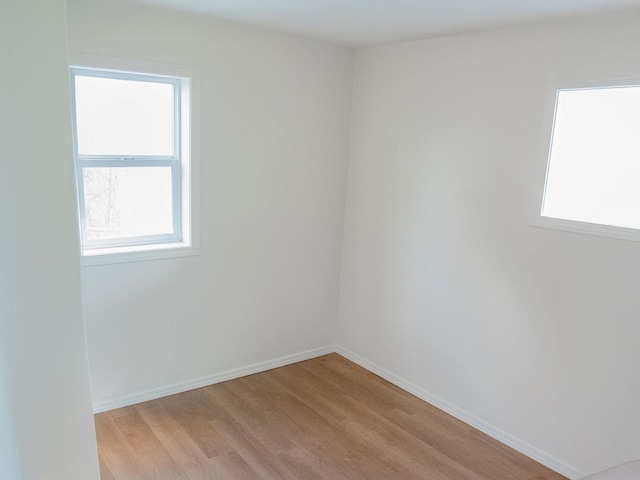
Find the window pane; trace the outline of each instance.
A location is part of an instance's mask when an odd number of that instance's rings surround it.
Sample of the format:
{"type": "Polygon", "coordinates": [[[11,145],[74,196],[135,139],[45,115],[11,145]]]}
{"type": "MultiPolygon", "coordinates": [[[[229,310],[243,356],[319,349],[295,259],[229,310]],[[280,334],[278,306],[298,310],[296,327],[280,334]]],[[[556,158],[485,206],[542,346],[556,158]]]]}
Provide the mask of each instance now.
{"type": "Polygon", "coordinates": [[[172,155],[174,150],[173,139],[174,116],[173,111],[173,84],[81,76],[75,78],[77,136],[78,150],[79,154],[136,156],[137,155],[172,155]]]}
{"type": "Polygon", "coordinates": [[[619,87],[559,91],[558,100],[542,216],[599,224],[640,229],[640,134],[640,87],[619,87]]]}
{"type": "Polygon", "coordinates": [[[171,167],[116,167],[114,168],[83,168],[85,215],[87,241],[103,240],[128,237],[169,234],[173,233],[171,167]]]}

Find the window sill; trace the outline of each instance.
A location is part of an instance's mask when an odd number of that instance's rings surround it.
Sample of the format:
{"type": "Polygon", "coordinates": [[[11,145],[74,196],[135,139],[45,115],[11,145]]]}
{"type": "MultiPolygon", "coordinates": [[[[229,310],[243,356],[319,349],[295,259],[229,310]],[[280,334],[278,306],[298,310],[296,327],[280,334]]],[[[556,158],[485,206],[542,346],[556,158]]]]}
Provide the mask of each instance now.
{"type": "Polygon", "coordinates": [[[640,230],[637,229],[590,223],[542,216],[538,216],[530,225],[536,227],[582,234],[598,236],[619,239],[623,240],[640,242],[640,230]]]}
{"type": "Polygon", "coordinates": [[[191,245],[184,243],[165,243],[167,244],[148,245],[129,247],[90,249],[84,250],[81,259],[81,265],[85,267],[112,264],[166,259],[189,256],[194,256],[199,254],[198,249],[191,245]]]}

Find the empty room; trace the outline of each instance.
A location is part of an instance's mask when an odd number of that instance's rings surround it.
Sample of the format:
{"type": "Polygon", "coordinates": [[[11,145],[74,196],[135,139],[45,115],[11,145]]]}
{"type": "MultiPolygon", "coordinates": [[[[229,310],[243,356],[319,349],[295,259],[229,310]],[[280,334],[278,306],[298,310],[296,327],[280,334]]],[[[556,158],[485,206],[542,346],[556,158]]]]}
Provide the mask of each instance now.
{"type": "Polygon", "coordinates": [[[640,278],[640,0],[3,0],[0,4],[0,222],[0,480],[255,479],[640,480],[640,296],[635,292],[640,278]]]}

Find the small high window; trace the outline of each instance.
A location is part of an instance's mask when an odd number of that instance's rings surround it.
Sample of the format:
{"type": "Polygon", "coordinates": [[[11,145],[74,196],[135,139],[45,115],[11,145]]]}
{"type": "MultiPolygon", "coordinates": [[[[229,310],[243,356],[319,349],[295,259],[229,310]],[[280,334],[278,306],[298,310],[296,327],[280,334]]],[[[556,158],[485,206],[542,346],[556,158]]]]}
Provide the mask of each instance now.
{"type": "Polygon", "coordinates": [[[187,77],[97,68],[71,67],[74,147],[82,248],[83,257],[115,256],[119,261],[128,259],[124,254],[129,254],[130,259],[141,259],[140,253],[153,252],[153,257],[181,254],[191,246],[192,226],[190,165],[191,161],[191,79],[187,77]]]}
{"type": "Polygon", "coordinates": [[[561,89],[557,91],[555,113],[542,207],[538,224],[575,231],[640,240],[640,85],[614,85],[561,89]]]}

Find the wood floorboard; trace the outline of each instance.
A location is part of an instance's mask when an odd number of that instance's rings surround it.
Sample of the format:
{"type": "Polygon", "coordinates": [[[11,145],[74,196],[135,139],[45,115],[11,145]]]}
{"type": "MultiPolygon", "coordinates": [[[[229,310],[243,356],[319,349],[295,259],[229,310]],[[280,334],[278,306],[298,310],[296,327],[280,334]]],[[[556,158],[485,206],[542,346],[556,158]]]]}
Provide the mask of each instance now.
{"type": "Polygon", "coordinates": [[[109,469],[104,462],[104,461],[101,457],[100,460],[100,476],[101,480],[115,480],[109,469]]]}
{"type": "Polygon", "coordinates": [[[174,417],[165,410],[159,400],[138,404],[136,408],[143,419],[151,429],[182,471],[186,474],[189,480],[198,480],[218,477],[212,473],[207,474],[208,464],[208,458],[193,439],[181,426],[174,417]]]}
{"type": "Polygon", "coordinates": [[[565,478],[336,354],[332,354],[223,383],[96,415],[96,427],[102,480],[385,480],[561,480],[565,478]]]}
{"type": "Polygon", "coordinates": [[[349,449],[344,450],[342,456],[332,458],[332,452],[317,435],[309,434],[306,428],[300,424],[300,419],[295,420],[296,416],[291,409],[286,414],[279,396],[283,394],[274,386],[260,378],[252,377],[247,382],[243,379],[229,383],[229,387],[246,400],[259,411],[259,415],[267,421],[265,443],[271,443],[269,438],[276,440],[275,444],[282,443],[279,438],[286,438],[290,448],[283,449],[281,445],[278,449],[278,455],[291,472],[295,474],[295,478],[305,478],[300,476],[301,470],[308,469],[310,478],[324,478],[328,477],[361,480],[365,478],[349,465],[349,449]],[[312,473],[315,466],[320,466],[321,473],[312,473]]]}
{"type": "Polygon", "coordinates": [[[376,457],[390,466],[402,465],[402,470],[397,474],[404,478],[418,478],[427,472],[433,480],[462,478],[472,480],[483,480],[467,471],[463,476],[457,472],[459,465],[455,465],[441,452],[427,448],[423,445],[417,445],[420,441],[389,422],[373,411],[360,405],[354,407],[348,405],[349,398],[343,394],[343,399],[323,399],[320,389],[314,389],[317,380],[313,379],[296,369],[296,365],[268,372],[273,376],[277,377],[276,384],[279,388],[294,396],[314,410],[332,427],[336,430],[336,435],[341,434],[349,445],[362,445],[362,458],[376,457]]]}
{"type": "Polygon", "coordinates": [[[113,420],[124,436],[131,447],[136,457],[141,462],[140,469],[144,474],[144,478],[154,479],[170,475],[170,477],[176,480],[188,480],[187,476],[177,465],[173,458],[138,412],[137,411],[132,414],[119,417],[113,420]]]}

